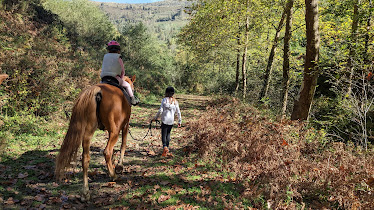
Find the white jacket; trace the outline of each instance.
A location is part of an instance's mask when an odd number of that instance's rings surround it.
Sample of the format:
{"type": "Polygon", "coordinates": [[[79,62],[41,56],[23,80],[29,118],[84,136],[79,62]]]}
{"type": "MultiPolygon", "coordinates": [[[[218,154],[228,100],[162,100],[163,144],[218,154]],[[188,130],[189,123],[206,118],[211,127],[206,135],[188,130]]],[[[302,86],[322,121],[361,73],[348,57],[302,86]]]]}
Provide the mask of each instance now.
{"type": "Polygon", "coordinates": [[[175,112],[177,112],[178,118],[178,124],[181,124],[182,120],[178,102],[176,100],[175,103],[170,103],[170,99],[169,97],[165,97],[164,99],[163,97],[159,110],[154,119],[157,119],[161,114],[161,120],[163,124],[169,125],[173,125],[175,112]]]}

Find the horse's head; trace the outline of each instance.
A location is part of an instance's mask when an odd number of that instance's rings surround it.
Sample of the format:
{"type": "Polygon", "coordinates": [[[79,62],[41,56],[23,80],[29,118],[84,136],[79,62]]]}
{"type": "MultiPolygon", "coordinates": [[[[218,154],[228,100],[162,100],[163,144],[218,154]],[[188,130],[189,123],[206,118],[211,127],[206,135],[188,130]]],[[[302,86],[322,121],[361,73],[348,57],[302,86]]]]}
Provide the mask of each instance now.
{"type": "Polygon", "coordinates": [[[8,75],[6,74],[0,74],[0,85],[7,77],[8,79],[8,75]]]}
{"type": "Polygon", "coordinates": [[[133,83],[134,83],[136,79],[136,75],[133,75],[131,78],[127,76],[125,76],[124,75],[123,80],[129,83],[131,87],[132,90],[134,90],[134,86],[133,83]]]}

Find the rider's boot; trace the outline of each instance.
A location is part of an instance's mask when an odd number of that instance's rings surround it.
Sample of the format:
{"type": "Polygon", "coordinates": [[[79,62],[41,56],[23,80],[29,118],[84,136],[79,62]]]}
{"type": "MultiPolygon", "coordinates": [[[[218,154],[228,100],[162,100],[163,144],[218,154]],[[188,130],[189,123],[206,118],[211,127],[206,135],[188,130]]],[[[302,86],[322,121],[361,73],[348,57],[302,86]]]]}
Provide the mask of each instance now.
{"type": "Polygon", "coordinates": [[[130,96],[130,101],[132,105],[136,105],[140,102],[135,98],[135,96],[131,97],[130,96]]]}

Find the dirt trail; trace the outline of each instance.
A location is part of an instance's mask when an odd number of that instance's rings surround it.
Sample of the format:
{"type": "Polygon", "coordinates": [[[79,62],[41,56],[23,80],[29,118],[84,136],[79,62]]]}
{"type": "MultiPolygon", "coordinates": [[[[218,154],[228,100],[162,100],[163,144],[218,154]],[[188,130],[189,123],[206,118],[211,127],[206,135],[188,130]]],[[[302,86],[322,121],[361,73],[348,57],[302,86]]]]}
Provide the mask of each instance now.
{"type": "MultiPolygon", "coordinates": [[[[128,163],[129,167],[135,163],[144,161],[148,162],[159,161],[159,156],[162,151],[161,136],[159,128],[161,126],[155,122],[152,123],[152,130],[149,130],[149,121],[154,117],[158,110],[160,104],[142,104],[133,108],[130,123],[130,133],[128,136],[127,146],[125,158],[125,164],[128,163]]],[[[191,142],[191,137],[186,130],[189,122],[200,115],[205,110],[209,97],[186,95],[177,95],[177,99],[180,105],[183,120],[181,129],[176,127],[176,126],[172,129],[170,147],[171,153],[177,155],[185,146],[191,142]]],[[[91,144],[91,162],[99,162],[99,159],[105,160],[102,154],[108,139],[108,136],[106,132],[99,132],[94,138],[91,144]]],[[[119,139],[115,147],[116,160],[119,154],[121,139],[119,139]]]]}
{"type": "MultiPolygon", "coordinates": [[[[140,208],[159,208],[163,206],[167,206],[167,201],[172,197],[165,195],[157,195],[157,192],[163,188],[167,188],[171,192],[177,190],[184,190],[183,185],[187,183],[184,169],[188,167],[182,164],[191,161],[187,158],[189,151],[189,145],[193,139],[187,130],[187,126],[190,121],[197,117],[205,110],[208,101],[208,97],[185,95],[177,95],[181,110],[183,122],[183,128],[178,128],[174,127],[171,134],[170,151],[173,156],[165,157],[161,157],[162,148],[160,131],[158,124],[154,123],[151,131],[147,136],[149,121],[158,112],[159,104],[144,104],[133,108],[132,115],[130,122],[130,129],[131,135],[128,135],[128,139],[126,153],[124,159],[124,169],[119,179],[115,182],[110,182],[108,175],[106,174],[105,161],[102,153],[107,141],[107,132],[101,132],[96,135],[91,145],[91,152],[90,177],[92,181],[90,186],[93,193],[92,197],[93,203],[89,204],[90,208],[103,206],[104,207],[110,204],[115,206],[120,201],[126,206],[140,208]],[[129,195],[130,192],[137,194],[141,192],[144,195],[129,195]]],[[[115,163],[119,159],[120,138],[115,147],[115,163]]]]}
{"type": "MultiPolygon", "coordinates": [[[[107,142],[107,132],[97,131],[91,142],[91,158],[89,170],[89,182],[91,194],[91,201],[82,203],[80,193],[82,186],[82,169],[79,159],[64,183],[55,183],[54,178],[54,159],[58,152],[58,148],[51,150],[45,149],[26,151],[18,159],[0,162],[0,209],[194,209],[198,208],[221,209],[226,206],[241,206],[240,193],[242,189],[241,185],[228,180],[227,175],[215,167],[201,162],[190,146],[194,138],[188,128],[189,122],[198,119],[205,109],[210,98],[186,95],[177,95],[182,114],[182,128],[172,128],[170,148],[173,156],[161,157],[161,145],[160,130],[156,128],[152,129],[152,134],[143,139],[148,129],[149,120],[154,117],[158,110],[160,104],[142,104],[133,108],[130,124],[130,130],[135,139],[128,135],[127,150],[125,156],[123,172],[119,174],[119,180],[112,182],[108,175],[104,158],[103,151],[107,142]]],[[[114,158],[118,161],[120,140],[116,144],[114,158]]]]}

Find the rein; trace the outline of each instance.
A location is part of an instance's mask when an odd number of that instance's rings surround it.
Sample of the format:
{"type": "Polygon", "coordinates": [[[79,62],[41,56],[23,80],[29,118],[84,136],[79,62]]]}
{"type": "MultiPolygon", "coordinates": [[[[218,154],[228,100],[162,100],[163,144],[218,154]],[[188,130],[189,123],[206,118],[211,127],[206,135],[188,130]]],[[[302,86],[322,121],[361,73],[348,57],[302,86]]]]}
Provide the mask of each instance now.
{"type": "MultiPolygon", "coordinates": [[[[134,138],[134,137],[131,132],[129,127],[128,132],[133,139],[134,140],[138,141],[142,141],[148,136],[149,132],[151,137],[152,135],[152,121],[151,121],[148,127],[148,130],[146,134],[142,139],[138,139],[134,138]]],[[[159,120],[155,120],[156,122],[156,124],[160,124],[160,121],[159,120]]]]}

